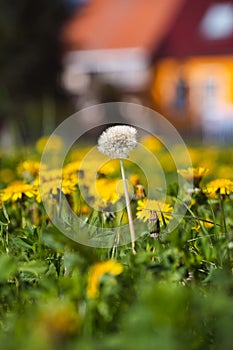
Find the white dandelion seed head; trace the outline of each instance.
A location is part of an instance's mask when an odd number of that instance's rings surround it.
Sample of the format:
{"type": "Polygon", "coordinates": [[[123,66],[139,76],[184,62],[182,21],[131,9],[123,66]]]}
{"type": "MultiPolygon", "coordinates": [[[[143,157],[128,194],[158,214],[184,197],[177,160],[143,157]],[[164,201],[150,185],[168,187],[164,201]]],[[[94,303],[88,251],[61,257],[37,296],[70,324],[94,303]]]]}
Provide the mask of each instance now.
{"type": "Polygon", "coordinates": [[[112,159],[123,158],[128,158],[128,154],[136,147],[137,143],[136,137],[137,131],[134,127],[129,126],[125,125],[118,125],[116,126],[110,127],[104,131],[101,135],[98,140],[98,150],[112,159]]]}

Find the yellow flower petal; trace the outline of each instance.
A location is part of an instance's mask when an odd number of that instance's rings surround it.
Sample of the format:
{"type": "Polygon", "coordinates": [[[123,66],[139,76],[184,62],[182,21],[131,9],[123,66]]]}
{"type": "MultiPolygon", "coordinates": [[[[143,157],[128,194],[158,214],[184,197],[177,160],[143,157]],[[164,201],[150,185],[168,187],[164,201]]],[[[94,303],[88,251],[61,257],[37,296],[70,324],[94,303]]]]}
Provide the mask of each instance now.
{"type": "Polygon", "coordinates": [[[203,190],[206,194],[208,196],[211,198],[218,198],[218,196],[219,194],[224,195],[230,195],[233,191],[233,181],[232,181],[228,179],[215,179],[207,184],[205,188],[203,188],[203,190]]]}
{"type": "Polygon", "coordinates": [[[101,276],[102,276],[107,273],[115,276],[121,274],[123,271],[123,265],[120,263],[113,260],[109,260],[107,261],[98,263],[91,267],[89,275],[87,290],[87,295],[89,298],[93,298],[97,297],[99,293],[100,281],[101,276]]]}
{"type": "Polygon", "coordinates": [[[138,219],[144,221],[144,222],[148,221],[151,215],[151,211],[155,211],[159,219],[161,217],[163,212],[163,217],[167,220],[171,218],[170,212],[172,212],[172,207],[168,204],[164,203],[160,201],[148,199],[144,198],[146,199],[139,200],[138,203],[137,211],[136,215],[138,219]]]}

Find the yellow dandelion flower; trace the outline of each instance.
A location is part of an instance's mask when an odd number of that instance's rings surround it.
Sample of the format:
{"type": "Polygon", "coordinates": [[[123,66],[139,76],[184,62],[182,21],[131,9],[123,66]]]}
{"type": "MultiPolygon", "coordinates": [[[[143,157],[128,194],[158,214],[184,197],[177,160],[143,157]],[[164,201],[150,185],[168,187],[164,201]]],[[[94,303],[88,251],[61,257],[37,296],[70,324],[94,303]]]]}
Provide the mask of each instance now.
{"type": "Polygon", "coordinates": [[[25,179],[30,179],[38,175],[40,167],[40,162],[32,161],[28,161],[28,160],[19,164],[19,165],[17,168],[17,173],[25,179]]]}
{"type": "Polygon", "coordinates": [[[15,181],[17,182],[14,182],[6,188],[1,191],[1,201],[4,202],[10,200],[13,202],[22,199],[23,195],[27,196],[29,198],[35,197],[36,195],[36,191],[34,186],[30,184],[26,184],[26,183],[19,181],[15,181]]]}
{"type": "Polygon", "coordinates": [[[47,182],[48,180],[48,182],[61,177],[61,170],[57,169],[54,169],[50,170],[44,170],[40,172],[40,176],[43,180],[43,181],[47,182]]]}
{"type": "Polygon", "coordinates": [[[91,149],[90,147],[84,147],[80,148],[76,149],[76,148],[71,151],[69,158],[71,161],[72,162],[78,161],[82,160],[85,156],[91,149]]]}
{"type": "Polygon", "coordinates": [[[154,153],[156,153],[162,149],[163,147],[162,143],[155,137],[150,135],[143,137],[140,141],[140,143],[146,147],[149,150],[154,153]]]}
{"type": "Polygon", "coordinates": [[[77,176],[78,173],[80,169],[80,166],[81,162],[79,161],[74,161],[76,162],[72,162],[66,165],[63,169],[63,176],[69,176],[75,174],[77,176]]]}
{"type": "Polygon", "coordinates": [[[233,191],[233,181],[232,181],[228,179],[215,179],[207,184],[205,188],[202,190],[211,198],[218,198],[218,195],[230,195],[233,191]]]}
{"type": "Polygon", "coordinates": [[[85,215],[89,214],[91,210],[91,209],[88,205],[84,204],[85,205],[82,205],[80,210],[80,214],[85,215]]]}
{"type": "Polygon", "coordinates": [[[201,228],[200,224],[198,223],[200,222],[195,222],[191,228],[195,231],[198,232],[200,232],[201,228]]]}
{"type": "Polygon", "coordinates": [[[76,191],[76,186],[77,182],[71,177],[67,178],[63,178],[62,183],[62,192],[65,194],[70,194],[75,191],[76,191]]]}
{"type": "Polygon", "coordinates": [[[214,225],[214,223],[210,221],[212,220],[210,218],[206,218],[207,221],[204,221],[203,224],[205,227],[205,228],[209,229],[207,228],[212,228],[214,225]]]}
{"type": "Polygon", "coordinates": [[[105,175],[111,175],[119,171],[120,167],[119,165],[119,161],[117,160],[111,160],[109,161],[99,168],[98,173],[105,175]]]}
{"type": "Polygon", "coordinates": [[[52,136],[44,136],[39,139],[36,144],[36,148],[39,153],[43,153],[43,152],[48,141],[49,141],[49,148],[47,148],[47,151],[53,152],[57,152],[62,149],[63,145],[63,141],[62,140],[59,136],[55,135],[50,135],[52,136]]]}
{"type": "Polygon", "coordinates": [[[135,195],[136,199],[141,199],[146,197],[146,194],[145,189],[143,185],[137,184],[139,185],[136,185],[135,195]]]}
{"type": "Polygon", "coordinates": [[[134,174],[130,176],[129,179],[129,180],[133,186],[135,186],[139,184],[140,182],[140,176],[138,174],[134,174]]]}
{"type": "Polygon", "coordinates": [[[108,261],[97,263],[91,267],[89,274],[87,289],[87,296],[90,298],[95,298],[97,297],[99,293],[100,283],[100,278],[105,274],[110,274],[116,276],[122,273],[123,271],[123,265],[120,263],[116,261],[112,260],[108,260],[108,261]]]}
{"type": "Polygon", "coordinates": [[[92,186],[89,190],[91,195],[95,196],[93,197],[100,196],[103,201],[105,202],[114,203],[120,198],[121,194],[117,190],[117,186],[120,181],[119,179],[114,179],[100,178],[95,181],[94,186],[92,186]]]}
{"type": "Polygon", "coordinates": [[[168,214],[173,211],[172,207],[168,204],[164,203],[160,201],[148,199],[144,198],[144,199],[138,201],[137,213],[136,214],[137,218],[145,222],[148,221],[151,215],[151,211],[156,211],[158,218],[161,218],[162,213],[166,221],[170,219],[172,214],[168,214]]]}
{"type": "Polygon", "coordinates": [[[207,174],[212,173],[215,171],[215,167],[216,163],[215,160],[209,157],[209,158],[202,160],[198,163],[199,167],[208,169],[209,170],[207,174]]]}
{"type": "Polygon", "coordinates": [[[196,167],[198,168],[194,168],[182,169],[178,170],[178,173],[186,180],[190,182],[194,182],[195,187],[199,187],[200,182],[202,179],[204,175],[208,174],[209,170],[209,169],[201,167],[196,167]]]}
{"type": "MultiPolygon", "coordinates": [[[[209,229],[213,227],[214,225],[214,223],[210,221],[212,220],[208,218],[205,219],[208,221],[202,221],[201,224],[207,229],[209,229]]],[[[201,227],[200,222],[196,222],[192,227],[192,229],[196,231],[196,232],[200,232],[201,231],[201,227]]]]}
{"type": "MultiPolygon", "coordinates": [[[[52,169],[54,170],[44,171],[41,174],[41,178],[42,178],[44,182],[50,182],[55,181],[61,179],[61,171],[57,169],[52,169]]],[[[63,172],[62,175],[62,179],[65,180],[69,181],[74,185],[76,185],[78,182],[78,178],[75,173],[63,172]]]]}
{"type": "Polygon", "coordinates": [[[120,196],[117,192],[116,190],[119,179],[110,180],[108,179],[98,179],[96,182],[96,186],[97,190],[101,197],[105,202],[109,202],[114,203],[118,200],[120,196]]]}
{"type": "Polygon", "coordinates": [[[60,190],[66,195],[68,195],[76,191],[76,186],[78,182],[78,177],[74,174],[69,175],[71,176],[63,176],[61,180],[60,170],[59,170],[53,169],[55,170],[43,171],[43,172],[41,176],[43,180],[43,186],[40,186],[39,178],[38,178],[34,181],[34,185],[38,188],[36,200],[41,203],[41,195],[50,195],[48,194],[54,195],[54,196],[58,194],[60,190]]]}
{"type": "Polygon", "coordinates": [[[51,301],[47,304],[42,306],[38,314],[37,319],[37,330],[43,337],[46,336],[50,338],[54,337],[56,340],[60,337],[67,336],[67,335],[76,334],[79,329],[80,325],[80,318],[78,313],[74,305],[67,301],[61,300],[54,300],[56,301],[51,301]]]}

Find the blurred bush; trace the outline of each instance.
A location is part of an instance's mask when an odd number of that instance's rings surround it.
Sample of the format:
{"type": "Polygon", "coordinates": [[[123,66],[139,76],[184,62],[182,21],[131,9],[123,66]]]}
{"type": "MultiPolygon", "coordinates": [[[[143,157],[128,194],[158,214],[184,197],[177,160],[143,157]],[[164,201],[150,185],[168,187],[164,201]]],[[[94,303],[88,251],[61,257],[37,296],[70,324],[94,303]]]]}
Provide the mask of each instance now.
{"type": "Polygon", "coordinates": [[[66,7],[66,1],[60,0],[33,2],[29,0],[15,1],[0,0],[0,31],[1,35],[0,48],[0,72],[1,76],[0,87],[0,129],[5,130],[24,141],[33,141],[40,136],[41,132],[51,132],[54,127],[56,117],[58,113],[57,104],[66,103],[65,95],[61,88],[59,80],[62,69],[61,56],[62,58],[62,50],[59,34],[63,24],[69,15],[68,9],[66,7]]]}

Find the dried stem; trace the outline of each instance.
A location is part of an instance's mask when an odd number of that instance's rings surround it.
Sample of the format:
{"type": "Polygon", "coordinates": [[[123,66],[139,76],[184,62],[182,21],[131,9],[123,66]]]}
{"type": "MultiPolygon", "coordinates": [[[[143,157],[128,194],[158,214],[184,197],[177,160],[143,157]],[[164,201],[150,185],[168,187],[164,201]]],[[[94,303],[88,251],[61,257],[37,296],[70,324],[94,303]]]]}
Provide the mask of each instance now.
{"type": "Polygon", "coordinates": [[[126,202],[127,214],[128,214],[129,226],[131,238],[132,248],[133,254],[136,254],[135,247],[135,232],[133,222],[132,213],[130,205],[130,201],[129,196],[126,179],[125,174],[123,159],[120,158],[120,162],[122,178],[124,187],[125,198],[126,202]]]}

